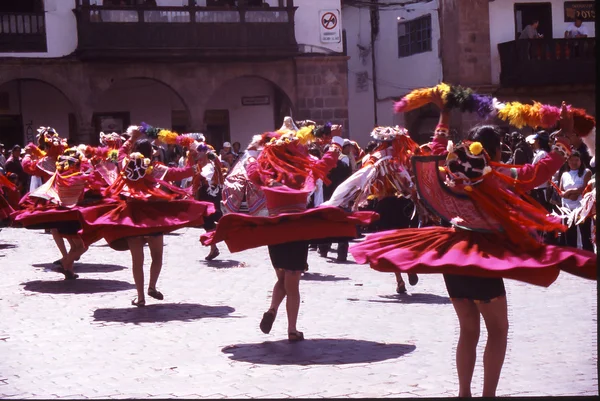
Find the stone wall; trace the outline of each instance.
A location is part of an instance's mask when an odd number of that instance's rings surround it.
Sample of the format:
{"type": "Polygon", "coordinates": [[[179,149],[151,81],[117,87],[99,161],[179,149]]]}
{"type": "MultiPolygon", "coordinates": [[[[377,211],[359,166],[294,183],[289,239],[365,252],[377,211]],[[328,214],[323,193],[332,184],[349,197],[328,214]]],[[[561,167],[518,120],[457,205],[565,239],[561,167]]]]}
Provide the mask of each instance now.
{"type": "Polygon", "coordinates": [[[347,75],[347,57],[341,56],[320,57],[299,57],[295,59],[296,66],[297,86],[296,120],[310,119],[318,123],[323,123],[330,121],[334,124],[340,124],[344,126],[343,133],[346,138],[348,134],[348,98],[347,75]]]}
{"type": "Polygon", "coordinates": [[[191,131],[205,130],[204,111],[210,108],[209,102],[212,95],[226,83],[236,78],[252,76],[262,78],[270,82],[290,99],[295,119],[311,119],[319,123],[330,121],[348,126],[348,102],[346,57],[330,57],[312,56],[266,62],[196,63],[148,63],[144,62],[123,64],[96,62],[83,63],[74,58],[52,59],[18,59],[4,60],[0,65],[0,85],[16,79],[37,79],[52,85],[64,94],[73,106],[77,124],[76,141],[88,142],[97,136],[92,125],[92,117],[97,108],[96,102],[100,95],[118,81],[133,78],[147,78],[163,83],[177,93],[189,112],[189,125],[187,129],[191,131]]]}

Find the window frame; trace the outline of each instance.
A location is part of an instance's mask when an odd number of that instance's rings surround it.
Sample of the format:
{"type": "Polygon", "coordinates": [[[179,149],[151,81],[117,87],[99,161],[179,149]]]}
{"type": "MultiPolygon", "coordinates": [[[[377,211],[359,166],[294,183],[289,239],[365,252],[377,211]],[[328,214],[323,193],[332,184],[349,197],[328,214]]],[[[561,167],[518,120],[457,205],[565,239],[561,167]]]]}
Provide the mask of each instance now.
{"type": "Polygon", "coordinates": [[[414,55],[432,51],[432,21],[431,14],[426,14],[407,21],[399,21],[397,26],[398,32],[398,58],[405,58],[414,55]],[[403,26],[405,31],[404,35],[400,36],[400,27],[403,26]]]}

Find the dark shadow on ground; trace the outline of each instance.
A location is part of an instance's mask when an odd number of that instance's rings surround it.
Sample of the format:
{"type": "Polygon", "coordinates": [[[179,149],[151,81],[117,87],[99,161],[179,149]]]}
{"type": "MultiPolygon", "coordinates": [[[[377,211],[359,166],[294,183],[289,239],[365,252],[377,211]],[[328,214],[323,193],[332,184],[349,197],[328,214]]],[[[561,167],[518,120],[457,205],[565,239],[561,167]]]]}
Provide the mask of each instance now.
{"type": "MultiPolygon", "coordinates": [[[[162,303],[160,304],[151,304],[144,307],[140,307],[132,306],[128,308],[108,308],[98,309],[94,311],[94,321],[130,323],[136,324],[143,323],[150,323],[176,321],[189,321],[206,318],[225,318],[236,310],[228,306],[211,306],[207,305],[183,303],[179,304],[175,303],[162,303]]],[[[160,302],[150,299],[146,299],[146,302],[160,302]]]]}
{"type": "Polygon", "coordinates": [[[0,250],[3,249],[10,249],[15,248],[18,246],[14,244],[12,244],[0,243],[0,250]]]}
{"type": "Polygon", "coordinates": [[[333,275],[322,274],[318,273],[313,273],[307,272],[302,275],[301,279],[307,281],[339,281],[350,280],[350,278],[346,277],[340,277],[333,275]]]}
{"type": "Polygon", "coordinates": [[[450,298],[433,294],[414,293],[410,294],[406,293],[405,294],[383,295],[378,295],[385,300],[369,300],[369,302],[386,303],[416,304],[451,304],[450,298]]]}
{"type": "Polygon", "coordinates": [[[211,261],[202,260],[199,262],[209,267],[218,268],[240,268],[249,267],[248,263],[229,259],[215,259],[211,261]]]}
{"type": "Polygon", "coordinates": [[[222,349],[223,353],[231,354],[230,359],[257,364],[276,365],[319,365],[365,363],[376,362],[398,358],[415,350],[416,346],[405,344],[386,344],[354,339],[309,339],[296,343],[289,343],[287,339],[278,341],[250,344],[240,344],[228,346],[222,349]]]}
{"type": "Polygon", "coordinates": [[[353,265],[357,264],[357,263],[351,260],[341,261],[339,261],[335,258],[331,257],[327,257],[327,263],[338,264],[343,265],[347,265],[351,264],[353,265]]]}
{"type": "Polygon", "coordinates": [[[132,283],[116,280],[92,279],[79,278],[75,280],[64,280],[63,274],[57,274],[56,280],[52,281],[41,281],[39,280],[22,283],[26,291],[53,294],[88,294],[114,292],[133,289],[136,287],[132,283]]]}
{"type": "MultiPolygon", "coordinates": [[[[74,271],[77,273],[90,273],[109,272],[113,272],[128,269],[124,266],[108,264],[84,263],[75,262],[74,267],[74,271]]],[[[60,266],[50,263],[41,263],[37,264],[34,264],[31,266],[44,269],[46,271],[55,271],[60,266]]]]}

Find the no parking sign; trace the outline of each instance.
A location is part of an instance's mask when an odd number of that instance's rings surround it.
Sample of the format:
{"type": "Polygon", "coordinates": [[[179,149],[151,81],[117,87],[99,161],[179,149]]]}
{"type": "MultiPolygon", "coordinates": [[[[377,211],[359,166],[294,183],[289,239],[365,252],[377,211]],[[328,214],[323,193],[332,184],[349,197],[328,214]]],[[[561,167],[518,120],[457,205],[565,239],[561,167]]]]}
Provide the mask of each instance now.
{"type": "Polygon", "coordinates": [[[340,12],[336,8],[335,10],[320,10],[319,14],[320,18],[320,37],[321,43],[341,43],[340,12]]]}

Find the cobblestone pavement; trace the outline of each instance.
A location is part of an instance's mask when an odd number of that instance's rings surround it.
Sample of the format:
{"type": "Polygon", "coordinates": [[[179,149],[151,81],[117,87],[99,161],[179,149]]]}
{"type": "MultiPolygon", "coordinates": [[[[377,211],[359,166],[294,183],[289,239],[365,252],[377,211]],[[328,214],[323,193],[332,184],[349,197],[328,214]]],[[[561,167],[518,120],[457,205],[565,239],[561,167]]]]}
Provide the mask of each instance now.
{"type": "MultiPolygon", "coordinates": [[[[267,307],[275,275],[269,263],[266,247],[231,255],[222,245],[219,259],[209,264],[203,260],[207,250],[198,243],[199,229],[184,229],[166,237],[164,267],[158,287],[166,296],[163,302],[147,297],[147,308],[134,308],[129,302],[135,297],[129,253],[112,251],[104,242],[94,245],[76,266],[80,279],[66,282],[49,265],[59,255],[48,233],[11,229],[0,231],[0,264],[2,271],[0,286],[0,397],[5,398],[183,398],[400,397],[456,396],[458,385],[453,361],[459,326],[440,275],[420,275],[420,282],[404,296],[395,295],[394,275],[376,272],[350,262],[342,265],[326,259],[311,251],[309,258],[310,269],[301,282],[302,303],[298,325],[308,340],[294,344],[287,343],[285,307],[281,309],[270,336],[262,334],[257,325],[267,307]]],[[[547,289],[506,281],[511,323],[507,356],[498,390],[498,396],[598,395],[597,356],[597,284],[562,273],[556,283],[547,289]]],[[[473,386],[474,396],[482,394],[482,359],[486,336],[483,325],[473,386]]],[[[149,267],[147,248],[146,275],[149,267]]]]}

